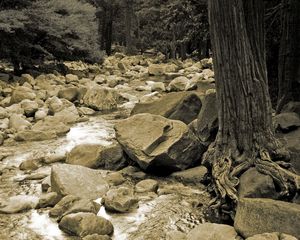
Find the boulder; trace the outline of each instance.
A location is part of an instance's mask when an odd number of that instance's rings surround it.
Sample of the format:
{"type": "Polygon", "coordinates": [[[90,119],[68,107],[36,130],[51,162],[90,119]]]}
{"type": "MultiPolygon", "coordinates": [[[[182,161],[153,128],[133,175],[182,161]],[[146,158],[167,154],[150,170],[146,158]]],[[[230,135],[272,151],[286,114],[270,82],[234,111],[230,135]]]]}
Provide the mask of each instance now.
{"type": "Polygon", "coordinates": [[[276,130],[284,132],[288,132],[297,128],[300,127],[300,118],[297,113],[290,112],[287,112],[276,115],[273,119],[273,123],[275,127],[276,130]]]}
{"type": "Polygon", "coordinates": [[[233,240],[237,239],[238,235],[234,228],[232,226],[221,224],[209,223],[205,223],[199,225],[189,232],[187,236],[187,240],[233,240]]]}
{"type": "Polygon", "coordinates": [[[290,102],[288,103],[283,107],[282,112],[293,112],[298,114],[299,117],[300,115],[300,102],[290,102]]]}
{"type": "Polygon", "coordinates": [[[0,206],[0,213],[12,214],[22,212],[26,210],[34,209],[38,204],[39,199],[38,198],[38,197],[26,195],[17,195],[19,196],[14,196],[9,198],[7,201],[1,202],[0,206]]]}
{"type": "Polygon", "coordinates": [[[78,88],[74,87],[68,87],[63,89],[58,92],[58,97],[61,98],[67,99],[68,101],[72,102],[76,100],[77,100],[78,94],[79,96],[79,92],[78,88]]]}
{"type": "Polygon", "coordinates": [[[120,169],[125,166],[125,160],[123,157],[123,151],[119,143],[115,143],[109,146],[105,146],[98,144],[84,144],[78,145],[71,150],[67,156],[66,163],[71,164],[79,165],[91,168],[98,168],[100,167],[106,169],[112,170],[116,170],[120,169]]]}
{"type": "Polygon", "coordinates": [[[36,98],[36,95],[32,89],[26,87],[20,86],[18,87],[16,87],[12,94],[10,102],[12,104],[21,102],[21,101],[26,99],[33,100],[36,98]]]}
{"type": "Polygon", "coordinates": [[[173,231],[171,231],[166,234],[166,240],[187,240],[187,237],[185,233],[175,230],[173,231]]]}
{"type": "Polygon", "coordinates": [[[189,79],[183,76],[182,77],[178,77],[171,81],[168,86],[167,89],[171,92],[184,91],[189,82],[189,79]]]}
{"type": "Polygon", "coordinates": [[[110,221],[109,221],[102,217],[96,215],[92,213],[74,213],[76,214],[71,214],[64,216],[59,224],[59,228],[63,231],[69,234],[81,237],[82,238],[86,236],[94,234],[105,235],[109,235],[113,233],[113,226],[110,221]]]}
{"type": "Polygon", "coordinates": [[[115,125],[116,137],[123,149],[133,161],[137,162],[140,167],[145,170],[151,170],[155,169],[161,171],[165,170],[172,171],[185,169],[199,160],[204,152],[205,151],[198,139],[182,121],[170,120],[160,116],[145,113],[147,114],[138,114],[119,122],[115,125]]]}
{"type": "Polygon", "coordinates": [[[286,202],[273,200],[269,199],[259,198],[245,198],[239,200],[237,209],[234,221],[234,226],[237,231],[245,238],[250,237],[254,235],[269,232],[280,232],[288,234],[300,238],[300,205],[286,202]]]}
{"type": "Polygon", "coordinates": [[[35,112],[35,116],[34,116],[36,121],[41,120],[43,120],[48,115],[48,111],[50,110],[43,108],[40,109],[35,112]]]}
{"type": "Polygon", "coordinates": [[[159,76],[163,75],[166,71],[166,66],[162,64],[152,64],[148,67],[148,71],[149,75],[158,76],[159,76]]]}
{"type": "Polygon", "coordinates": [[[86,93],[83,98],[83,102],[86,106],[98,111],[111,110],[116,109],[120,97],[116,90],[108,88],[95,88],[91,89],[88,89],[86,93]]]}
{"type": "Polygon", "coordinates": [[[41,159],[26,159],[28,160],[24,160],[19,166],[19,169],[24,171],[28,170],[32,171],[38,169],[41,165],[41,159]]]}
{"type": "Polygon", "coordinates": [[[166,91],[165,84],[162,82],[158,82],[148,81],[146,82],[148,87],[149,86],[150,86],[151,92],[160,91],[162,92],[166,91]]]}
{"type": "Polygon", "coordinates": [[[103,202],[106,209],[114,212],[118,212],[122,213],[130,211],[130,210],[136,206],[137,200],[134,195],[134,193],[133,189],[126,187],[121,187],[117,189],[112,189],[107,192],[103,198],[103,202]]]}
{"type": "Polygon", "coordinates": [[[196,119],[200,111],[202,105],[200,98],[196,94],[192,93],[180,92],[182,93],[170,93],[155,101],[148,103],[140,103],[136,104],[131,113],[131,115],[142,113],[150,113],[156,115],[160,115],[167,118],[182,121],[187,124],[196,119]]]}
{"type": "Polygon", "coordinates": [[[76,82],[80,81],[79,80],[78,76],[72,74],[68,74],[65,76],[66,82],[67,83],[76,82]]]}
{"type": "Polygon", "coordinates": [[[191,168],[186,170],[172,173],[171,176],[172,177],[181,182],[189,184],[191,183],[193,184],[197,184],[205,182],[208,172],[207,168],[203,166],[199,166],[197,167],[191,168]]]}
{"type": "Polygon", "coordinates": [[[107,183],[102,176],[102,172],[84,167],[75,165],[63,164],[59,164],[53,166],[51,170],[51,185],[52,191],[56,192],[63,196],[72,195],[84,198],[92,199],[96,199],[100,198],[107,192],[109,187],[107,183]]]}
{"type": "Polygon", "coordinates": [[[276,232],[272,233],[268,233],[258,234],[248,238],[245,240],[297,240],[297,238],[293,237],[293,236],[282,233],[283,234],[276,232]]]}
{"type": "Polygon", "coordinates": [[[53,207],[59,202],[60,198],[57,193],[53,192],[49,192],[51,193],[47,193],[41,196],[39,200],[38,207],[40,208],[53,207]]]}
{"type": "Polygon", "coordinates": [[[216,99],[216,92],[212,92],[205,96],[205,97],[203,101],[202,102],[202,107],[200,112],[197,118],[190,126],[192,130],[195,134],[203,143],[207,143],[208,146],[212,141],[214,141],[217,131],[218,127],[218,113],[216,99]]]}
{"type": "Polygon", "coordinates": [[[57,136],[62,135],[66,133],[70,130],[70,127],[68,126],[62,121],[61,122],[59,118],[56,118],[52,116],[49,116],[44,119],[39,121],[35,124],[33,125],[31,130],[34,131],[39,132],[43,132],[49,136],[54,136],[53,131],[57,136]]]}
{"type": "Polygon", "coordinates": [[[8,129],[9,127],[9,119],[7,118],[3,118],[5,119],[0,119],[0,129],[8,129]]]}
{"type": "Polygon", "coordinates": [[[111,172],[113,173],[109,173],[105,178],[105,179],[109,184],[113,186],[117,186],[120,185],[126,181],[126,180],[121,173],[117,172],[111,172]]]}
{"type": "Polygon", "coordinates": [[[104,235],[92,234],[93,235],[89,235],[83,238],[83,240],[111,240],[111,239],[108,235],[104,235]]]}
{"type": "Polygon", "coordinates": [[[31,123],[22,117],[23,116],[18,114],[15,114],[11,115],[11,116],[9,120],[9,128],[12,128],[18,130],[16,131],[20,131],[28,129],[31,127],[31,123]]]}
{"type": "Polygon", "coordinates": [[[0,119],[4,119],[9,117],[8,111],[4,108],[2,107],[0,107],[0,119]]]}
{"type": "Polygon", "coordinates": [[[273,180],[269,175],[262,174],[258,172],[255,168],[251,168],[241,175],[238,190],[238,194],[239,198],[271,198],[275,199],[278,197],[273,180]]]}
{"type": "Polygon", "coordinates": [[[53,115],[57,112],[61,111],[62,110],[64,106],[62,101],[58,97],[54,96],[53,97],[47,100],[46,103],[48,105],[49,109],[49,113],[53,115]]]}
{"type": "Polygon", "coordinates": [[[37,102],[35,101],[28,100],[24,100],[21,102],[21,106],[24,110],[25,115],[28,117],[33,117],[37,111],[39,107],[37,102]]]}
{"type": "Polygon", "coordinates": [[[143,180],[137,183],[135,187],[135,191],[139,193],[145,193],[152,192],[156,192],[158,188],[158,182],[155,180],[149,179],[145,179],[147,180],[143,180]]]}

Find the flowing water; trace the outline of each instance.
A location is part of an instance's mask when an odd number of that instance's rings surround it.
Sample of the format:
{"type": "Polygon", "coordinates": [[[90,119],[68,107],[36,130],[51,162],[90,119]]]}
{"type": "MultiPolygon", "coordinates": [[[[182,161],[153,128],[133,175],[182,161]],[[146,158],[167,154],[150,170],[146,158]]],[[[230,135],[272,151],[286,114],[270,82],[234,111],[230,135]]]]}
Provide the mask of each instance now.
{"type": "MultiPolygon", "coordinates": [[[[96,143],[104,145],[110,145],[115,135],[113,127],[116,120],[116,113],[92,117],[86,122],[82,122],[74,125],[66,136],[57,139],[38,142],[7,143],[1,147],[0,158],[1,182],[0,199],[5,199],[9,197],[22,194],[41,196],[41,180],[23,180],[28,175],[27,172],[20,171],[18,167],[23,160],[44,158],[50,155],[64,155],[76,145],[84,143],[96,143]]],[[[106,218],[112,222],[114,226],[114,232],[113,239],[118,240],[134,239],[138,240],[155,239],[164,239],[166,232],[173,230],[179,230],[186,232],[200,222],[203,217],[202,210],[193,207],[193,201],[199,201],[203,203],[208,201],[208,197],[207,193],[196,188],[180,186],[177,191],[185,194],[176,194],[176,191],[170,194],[145,198],[139,202],[139,207],[130,213],[120,214],[106,212],[104,207],[101,207],[98,215],[106,218]]],[[[32,210],[24,213],[7,215],[0,213],[0,239],[3,240],[33,240],[60,240],[79,239],[75,237],[68,236],[59,229],[56,221],[48,217],[48,209],[41,210],[32,210]]],[[[50,174],[50,165],[46,165],[33,172],[48,175],[50,174]]],[[[166,186],[170,183],[167,179],[157,178],[160,184],[166,186]]]]}

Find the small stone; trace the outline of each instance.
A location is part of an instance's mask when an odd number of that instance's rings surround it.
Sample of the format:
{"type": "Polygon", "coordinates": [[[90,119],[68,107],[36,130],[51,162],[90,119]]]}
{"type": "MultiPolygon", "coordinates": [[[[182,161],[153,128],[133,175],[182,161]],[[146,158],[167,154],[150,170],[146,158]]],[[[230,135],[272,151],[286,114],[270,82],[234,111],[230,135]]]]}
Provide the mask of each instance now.
{"type": "Polygon", "coordinates": [[[107,192],[103,199],[104,204],[105,208],[111,211],[124,213],[130,211],[136,205],[137,201],[134,195],[133,189],[132,189],[125,187],[121,187],[117,189],[112,189],[107,192]]]}
{"type": "Polygon", "coordinates": [[[92,213],[76,213],[74,214],[70,214],[62,218],[61,222],[59,224],[59,228],[65,232],[74,235],[81,237],[83,237],[94,234],[105,235],[109,235],[113,233],[113,225],[107,220],[92,213]]]}
{"type": "Polygon", "coordinates": [[[158,188],[158,182],[156,180],[148,179],[147,180],[143,180],[136,184],[135,189],[135,191],[139,193],[150,192],[156,192],[158,188]]]}
{"type": "Polygon", "coordinates": [[[27,170],[34,170],[38,169],[41,165],[40,164],[41,160],[37,159],[29,159],[24,161],[20,164],[19,169],[24,171],[27,170]]]}
{"type": "Polygon", "coordinates": [[[53,192],[52,192],[45,194],[40,197],[38,205],[39,208],[53,207],[59,202],[60,198],[57,193],[53,192]]]}
{"type": "Polygon", "coordinates": [[[114,186],[116,186],[120,185],[126,181],[126,180],[121,173],[117,172],[113,172],[115,173],[111,173],[106,176],[105,180],[110,184],[114,186]]]}

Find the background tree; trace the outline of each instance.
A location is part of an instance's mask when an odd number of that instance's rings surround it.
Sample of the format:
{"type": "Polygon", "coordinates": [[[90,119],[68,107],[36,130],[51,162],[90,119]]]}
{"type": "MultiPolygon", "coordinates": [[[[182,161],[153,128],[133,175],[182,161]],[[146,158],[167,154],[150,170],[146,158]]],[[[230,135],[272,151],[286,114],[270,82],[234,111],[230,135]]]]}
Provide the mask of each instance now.
{"type": "Polygon", "coordinates": [[[1,41],[0,46],[1,48],[0,57],[10,59],[16,70],[24,71],[28,68],[32,68],[35,64],[41,64],[45,59],[68,60],[78,60],[80,59],[93,62],[101,60],[102,56],[98,46],[98,36],[96,16],[95,17],[96,10],[92,5],[76,0],[60,1],[58,0],[26,1],[18,6],[18,2],[13,5],[1,5],[7,8],[0,11],[0,33],[1,41]]]}
{"type": "Polygon", "coordinates": [[[279,54],[278,75],[278,88],[279,90],[278,95],[277,112],[279,113],[282,109],[285,104],[290,101],[300,101],[300,43],[299,45],[300,37],[300,0],[282,0],[281,7],[282,16],[281,19],[281,31],[280,50],[279,54]]]}
{"type": "Polygon", "coordinates": [[[217,198],[224,200],[228,197],[233,200],[237,201],[237,194],[236,187],[239,183],[238,176],[250,167],[255,166],[260,172],[272,176],[280,187],[283,195],[288,194],[295,186],[298,190],[300,186],[300,178],[281,167],[272,161],[289,156],[274,135],[272,127],[271,103],[268,88],[265,57],[264,12],[263,2],[259,0],[229,0],[225,2],[221,0],[210,0],[208,5],[210,29],[214,61],[218,109],[219,128],[216,140],[204,157],[204,162],[212,167],[212,175],[217,198]]]}

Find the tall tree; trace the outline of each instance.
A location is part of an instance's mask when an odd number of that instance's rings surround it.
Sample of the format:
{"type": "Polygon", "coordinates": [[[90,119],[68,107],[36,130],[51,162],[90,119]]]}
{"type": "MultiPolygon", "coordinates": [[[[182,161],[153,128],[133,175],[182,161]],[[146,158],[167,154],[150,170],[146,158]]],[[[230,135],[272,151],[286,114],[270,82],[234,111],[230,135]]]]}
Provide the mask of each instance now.
{"type": "Polygon", "coordinates": [[[281,33],[280,50],[279,54],[278,77],[278,89],[279,87],[278,97],[277,112],[279,113],[284,105],[289,101],[293,100],[300,101],[300,43],[299,45],[300,37],[300,0],[282,0],[281,6],[282,8],[281,33]]]}
{"type": "Polygon", "coordinates": [[[284,169],[271,160],[281,157],[287,157],[288,155],[274,135],[271,116],[271,104],[268,89],[265,58],[264,29],[263,25],[264,19],[264,11],[263,0],[209,0],[209,20],[214,62],[218,108],[219,128],[216,140],[210,147],[204,158],[204,163],[209,163],[212,168],[212,175],[217,198],[225,200],[227,196],[234,201],[238,200],[236,187],[239,183],[238,175],[254,165],[260,172],[271,175],[281,188],[283,194],[287,194],[296,186],[298,190],[300,186],[300,177],[284,169]]]}
{"type": "Polygon", "coordinates": [[[134,1],[132,0],[126,0],[125,3],[125,19],[126,37],[126,50],[127,54],[133,54],[133,44],[131,32],[132,32],[132,25],[133,9],[133,5],[134,1]]]}

